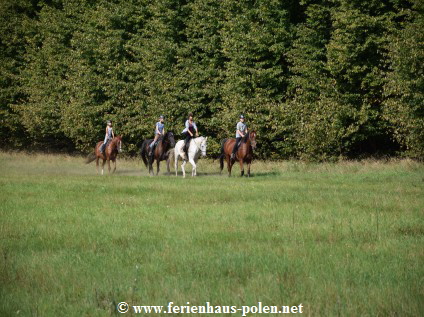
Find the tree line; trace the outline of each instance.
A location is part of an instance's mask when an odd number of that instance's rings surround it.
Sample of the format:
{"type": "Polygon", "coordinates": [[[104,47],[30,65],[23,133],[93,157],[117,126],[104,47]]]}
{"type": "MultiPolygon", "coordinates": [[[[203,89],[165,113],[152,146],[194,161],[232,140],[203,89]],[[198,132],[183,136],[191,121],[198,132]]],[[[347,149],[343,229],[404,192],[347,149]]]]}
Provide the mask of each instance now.
{"type": "Polygon", "coordinates": [[[166,128],[180,134],[188,112],[193,112],[201,134],[209,136],[208,153],[218,154],[220,139],[233,136],[239,115],[244,114],[249,127],[258,131],[258,157],[323,160],[374,155],[397,155],[422,159],[424,151],[424,3],[418,0],[174,0],[2,0],[0,7],[0,107],[2,148],[30,148],[86,151],[103,138],[106,119],[113,120],[116,133],[122,134],[127,152],[134,155],[143,139],[152,137],[157,116],[166,115],[166,128]]]}

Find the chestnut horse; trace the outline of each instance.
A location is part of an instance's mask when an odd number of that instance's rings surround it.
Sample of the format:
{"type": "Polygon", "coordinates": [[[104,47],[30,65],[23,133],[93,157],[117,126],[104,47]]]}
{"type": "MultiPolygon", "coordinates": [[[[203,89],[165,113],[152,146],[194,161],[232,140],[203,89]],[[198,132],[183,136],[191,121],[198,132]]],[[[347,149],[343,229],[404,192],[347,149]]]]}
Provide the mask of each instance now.
{"type": "MultiPolygon", "coordinates": [[[[153,139],[149,139],[144,141],[141,147],[141,157],[146,167],[148,167],[149,172],[152,176],[154,174],[153,167],[153,163],[155,159],[157,163],[157,171],[156,175],[158,175],[160,168],[160,161],[167,160],[168,156],[168,150],[175,146],[175,141],[173,133],[169,131],[163,137],[158,140],[154,150],[151,157],[148,156],[150,149],[149,147],[153,139]]],[[[168,174],[169,172],[169,163],[168,165],[168,174]]]]}
{"type": "Polygon", "coordinates": [[[90,163],[96,159],[96,170],[98,174],[99,159],[103,159],[102,168],[102,176],[104,172],[104,167],[106,160],[108,163],[108,168],[109,174],[111,170],[110,161],[114,162],[114,166],[113,173],[116,169],[116,160],[117,154],[121,152],[122,136],[117,136],[110,141],[106,147],[103,154],[100,149],[104,141],[98,142],[94,150],[94,152],[89,155],[86,160],[86,164],[90,163]]]}
{"type": "Polygon", "coordinates": [[[241,176],[245,175],[244,174],[244,163],[247,163],[248,168],[247,175],[250,178],[250,166],[253,159],[253,151],[256,147],[256,132],[253,130],[247,133],[243,138],[240,143],[239,147],[237,151],[234,159],[231,159],[231,155],[236,141],[234,138],[226,139],[223,140],[221,146],[220,167],[221,173],[224,167],[224,160],[226,158],[229,175],[230,177],[233,164],[237,161],[240,163],[241,172],[241,176]]]}

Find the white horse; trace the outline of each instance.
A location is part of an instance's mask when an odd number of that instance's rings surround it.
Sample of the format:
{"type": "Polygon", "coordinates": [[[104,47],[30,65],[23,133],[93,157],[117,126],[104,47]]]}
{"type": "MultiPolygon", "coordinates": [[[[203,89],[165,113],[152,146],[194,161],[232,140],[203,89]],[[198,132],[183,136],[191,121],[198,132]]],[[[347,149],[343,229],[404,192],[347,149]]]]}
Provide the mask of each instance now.
{"type": "MultiPolygon", "coordinates": [[[[188,160],[192,166],[192,176],[197,176],[197,168],[196,164],[201,153],[204,158],[206,155],[207,141],[207,137],[199,137],[191,139],[188,151],[188,160]]],[[[185,177],[185,166],[187,162],[187,159],[183,149],[184,147],[184,140],[181,140],[176,143],[174,150],[175,168],[176,177],[178,174],[178,159],[181,157],[183,161],[182,165],[181,165],[183,173],[183,177],[185,177]]]]}

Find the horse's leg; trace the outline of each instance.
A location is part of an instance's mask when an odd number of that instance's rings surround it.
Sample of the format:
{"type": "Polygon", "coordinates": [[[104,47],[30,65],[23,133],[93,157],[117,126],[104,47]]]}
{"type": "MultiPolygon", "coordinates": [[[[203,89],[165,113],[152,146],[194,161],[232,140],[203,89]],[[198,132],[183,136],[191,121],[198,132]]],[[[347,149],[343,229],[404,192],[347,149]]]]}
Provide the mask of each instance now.
{"type": "Polygon", "coordinates": [[[113,173],[115,173],[116,169],[116,160],[117,159],[113,160],[114,166],[113,173]]]}
{"type": "Polygon", "coordinates": [[[175,157],[174,161],[175,175],[178,176],[178,162],[179,154],[176,154],[175,157]]]}
{"type": "Polygon", "coordinates": [[[231,155],[226,155],[227,167],[229,175],[228,174],[229,178],[231,176],[232,162],[230,156],[231,155]]]}
{"type": "Polygon", "coordinates": [[[247,176],[250,177],[250,170],[251,162],[250,162],[247,164],[248,166],[247,176]]]}
{"type": "Polygon", "coordinates": [[[192,166],[192,177],[195,176],[196,176],[196,169],[197,167],[195,162],[193,158],[190,158],[189,161],[192,166]]]}
{"type": "Polygon", "coordinates": [[[158,159],[156,160],[157,166],[157,171],[156,175],[158,175],[160,170],[160,159],[158,159]]]}
{"type": "Polygon", "coordinates": [[[170,175],[170,160],[168,157],[166,161],[167,165],[167,175],[170,175]]]}
{"type": "Polygon", "coordinates": [[[108,171],[110,175],[111,170],[110,159],[107,159],[108,167],[108,171]]]}
{"type": "Polygon", "coordinates": [[[100,174],[104,175],[104,166],[106,162],[105,158],[104,160],[103,158],[102,167],[102,173],[100,174]]]}
{"type": "Polygon", "coordinates": [[[99,157],[96,157],[96,173],[99,174],[99,157]]]}
{"type": "Polygon", "coordinates": [[[241,159],[239,160],[241,172],[241,176],[244,176],[244,171],[243,160],[241,159]]]}
{"type": "Polygon", "coordinates": [[[149,175],[152,175],[150,176],[154,175],[153,167],[154,157],[153,160],[151,156],[149,156],[148,164],[149,170],[149,175]]]}
{"type": "Polygon", "coordinates": [[[181,166],[183,174],[183,178],[185,178],[185,167],[186,163],[187,163],[185,159],[183,159],[183,162],[181,166]]]}

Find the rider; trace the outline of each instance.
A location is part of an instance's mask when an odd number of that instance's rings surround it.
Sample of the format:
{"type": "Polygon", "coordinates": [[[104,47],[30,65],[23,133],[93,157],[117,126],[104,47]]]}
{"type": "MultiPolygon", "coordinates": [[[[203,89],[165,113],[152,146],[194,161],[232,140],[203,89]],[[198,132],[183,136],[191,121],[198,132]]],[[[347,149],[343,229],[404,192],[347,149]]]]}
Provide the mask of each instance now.
{"type": "Polygon", "coordinates": [[[159,120],[156,124],[155,127],[155,135],[154,139],[151,143],[150,146],[150,150],[148,155],[151,156],[153,152],[153,148],[158,139],[164,135],[165,133],[164,115],[160,115],[159,120]]]}
{"type": "Polygon", "coordinates": [[[194,134],[198,137],[198,131],[196,123],[193,120],[193,114],[189,112],[188,118],[185,123],[185,128],[182,132],[182,134],[185,139],[184,152],[186,156],[187,159],[188,157],[188,151],[190,143],[191,140],[194,134]]]}
{"type": "Polygon", "coordinates": [[[107,124],[106,128],[105,137],[104,141],[100,149],[101,153],[104,153],[106,148],[107,143],[111,141],[114,137],[114,134],[112,126],[112,122],[111,120],[107,120],[107,124]]]}
{"type": "Polygon", "coordinates": [[[231,155],[231,159],[235,159],[235,155],[239,147],[240,143],[242,139],[246,134],[248,129],[246,124],[245,123],[245,119],[244,115],[240,115],[240,120],[237,124],[236,129],[236,141],[231,155]]]}

